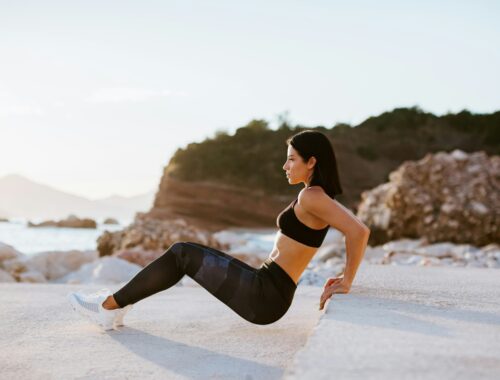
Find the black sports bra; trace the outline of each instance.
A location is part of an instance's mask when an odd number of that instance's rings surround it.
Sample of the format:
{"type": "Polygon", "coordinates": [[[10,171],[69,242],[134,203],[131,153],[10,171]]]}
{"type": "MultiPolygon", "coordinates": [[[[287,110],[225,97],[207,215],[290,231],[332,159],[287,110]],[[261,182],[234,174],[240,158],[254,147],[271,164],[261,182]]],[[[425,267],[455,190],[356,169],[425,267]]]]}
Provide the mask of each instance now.
{"type": "Polygon", "coordinates": [[[277,216],[277,225],[283,234],[299,242],[312,247],[320,247],[325,237],[330,226],[327,226],[322,229],[314,229],[307,226],[298,220],[293,207],[298,199],[295,199],[277,216]]]}

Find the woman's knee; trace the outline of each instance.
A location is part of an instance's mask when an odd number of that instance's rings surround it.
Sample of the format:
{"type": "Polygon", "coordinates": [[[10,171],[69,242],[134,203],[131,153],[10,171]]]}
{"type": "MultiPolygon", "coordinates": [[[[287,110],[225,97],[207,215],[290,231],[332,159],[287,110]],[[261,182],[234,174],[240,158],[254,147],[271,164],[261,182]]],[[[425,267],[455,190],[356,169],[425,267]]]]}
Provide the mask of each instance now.
{"type": "Polygon", "coordinates": [[[186,244],[186,242],[182,241],[178,241],[172,244],[171,244],[167,251],[173,251],[173,252],[178,254],[181,253],[186,244]]]}

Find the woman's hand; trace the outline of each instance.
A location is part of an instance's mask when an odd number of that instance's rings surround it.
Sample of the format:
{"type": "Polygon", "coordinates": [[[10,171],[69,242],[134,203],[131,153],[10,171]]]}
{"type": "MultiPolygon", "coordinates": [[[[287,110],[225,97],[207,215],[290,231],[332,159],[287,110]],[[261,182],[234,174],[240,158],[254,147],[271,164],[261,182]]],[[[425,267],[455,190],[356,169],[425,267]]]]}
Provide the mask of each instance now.
{"type": "Polygon", "coordinates": [[[343,277],[339,277],[335,278],[329,278],[326,282],[324,286],[324,290],[322,296],[321,294],[319,310],[323,310],[326,300],[329,299],[334,293],[345,294],[350,291],[351,285],[345,281],[343,277]]]}

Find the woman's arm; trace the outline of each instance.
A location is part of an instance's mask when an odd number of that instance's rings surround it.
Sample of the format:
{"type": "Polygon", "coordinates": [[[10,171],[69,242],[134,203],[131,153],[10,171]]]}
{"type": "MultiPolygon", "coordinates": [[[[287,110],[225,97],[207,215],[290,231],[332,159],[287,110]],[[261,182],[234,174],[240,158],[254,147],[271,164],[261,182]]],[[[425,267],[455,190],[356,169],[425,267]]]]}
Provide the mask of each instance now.
{"type": "Polygon", "coordinates": [[[346,248],[346,267],[344,273],[344,281],[349,287],[354,280],[355,275],[362,259],[366,248],[370,232],[369,228],[356,217],[352,212],[337,201],[331,198],[321,190],[313,189],[308,189],[303,191],[299,195],[299,203],[307,211],[323,220],[331,226],[341,232],[345,236],[346,248]]]}
{"type": "Polygon", "coordinates": [[[345,240],[346,248],[346,264],[343,277],[345,282],[350,286],[353,282],[358,268],[363,258],[366,249],[369,236],[369,230],[361,232],[357,235],[346,236],[345,240]]]}

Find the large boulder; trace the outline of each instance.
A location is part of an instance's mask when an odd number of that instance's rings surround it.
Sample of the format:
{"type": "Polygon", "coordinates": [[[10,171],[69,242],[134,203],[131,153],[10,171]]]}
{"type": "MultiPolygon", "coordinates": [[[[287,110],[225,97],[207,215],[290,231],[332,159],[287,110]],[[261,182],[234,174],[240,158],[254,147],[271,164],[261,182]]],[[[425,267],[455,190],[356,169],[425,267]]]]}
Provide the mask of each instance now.
{"type": "Polygon", "coordinates": [[[417,162],[407,161],[389,175],[389,182],[382,184],[371,190],[363,192],[357,215],[371,230],[369,245],[376,245],[400,238],[425,238],[427,243],[444,241],[462,244],[466,243],[479,246],[500,242],[500,156],[487,156],[483,151],[468,154],[458,149],[450,153],[442,152],[427,155],[417,162]]]}
{"type": "Polygon", "coordinates": [[[29,257],[28,261],[31,267],[43,274],[46,279],[50,281],[51,280],[56,279],[76,270],[85,264],[93,261],[97,259],[98,255],[97,251],[91,250],[86,251],[72,250],[70,251],[52,251],[42,252],[29,257]]]}
{"type": "Polygon", "coordinates": [[[104,256],[111,255],[118,252],[131,249],[137,246],[137,250],[147,251],[162,252],[169,248],[173,243],[181,241],[191,241],[210,246],[217,249],[226,249],[227,246],[221,244],[213,237],[211,233],[189,224],[184,220],[180,218],[169,220],[161,220],[151,219],[138,214],[134,222],[129,226],[123,230],[114,232],[105,231],[97,240],[99,255],[104,256]]]}
{"type": "Polygon", "coordinates": [[[85,284],[116,284],[128,281],[136,275],[142,268],[141,266],[127,262],[127,261],[114,257],[102,257],[90,263],[85,264],[76,271],[53,281],[52,283],[85,284]]]}
{"type": "Polygon", "coordinates": [[[0,242],[0,267],[2,266],[2,262],[6,260],[24,256],[21,252],[18,251],[13,247],[7,244],[0,242]]]}
{"type": "Polygon", "coordinates": [[[45,282],[56,279],[76,270],[86,263],[96,260],[98,257],[97,251],[83,251],[73,250],[71,251],[53,251],[41,252],[31,256],[20,254],[11,257],[0,262],[0,266],[13,278],[17,281],[22,282],[45,282]]]}
{"type": "Polygon", "coordinates": [[[2,269],[0,269],[0,283],[7,282],[16,282],[15,278],[12,276],[6,271],[2,269]]]}

